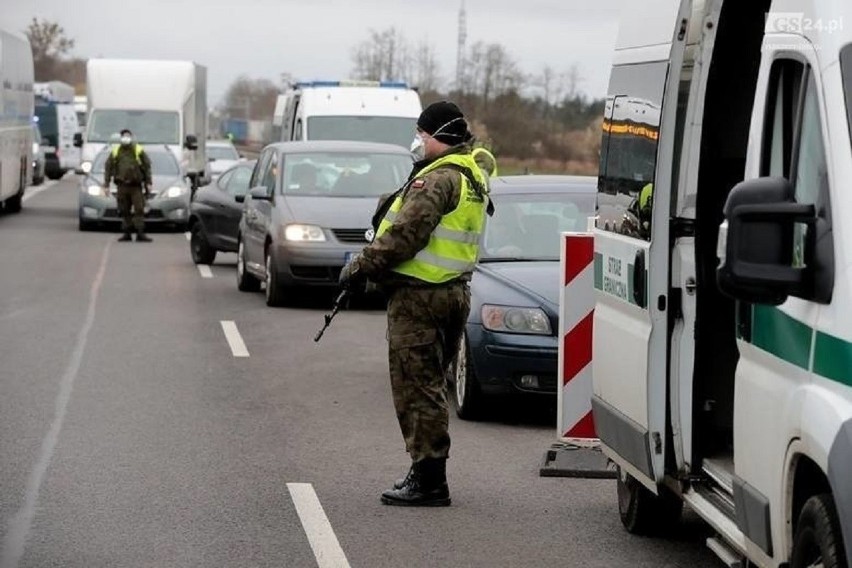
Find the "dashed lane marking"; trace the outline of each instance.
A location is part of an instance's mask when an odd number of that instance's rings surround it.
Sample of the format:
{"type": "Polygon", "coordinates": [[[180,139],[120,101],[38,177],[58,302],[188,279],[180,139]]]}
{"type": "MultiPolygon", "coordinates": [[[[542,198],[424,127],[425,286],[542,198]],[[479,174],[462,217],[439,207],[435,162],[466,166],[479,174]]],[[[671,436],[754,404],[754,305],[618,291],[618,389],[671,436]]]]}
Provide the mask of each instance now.
{"type": "Polygon", "coordinates": [[[299,517],[317,561],[319,568],[351,568],[312,485],[308,483],[286,483],[299,517]]]}
{"type": "Polygon", "coordinates": [[[234,357],[249,357],[249,353],[234,321],[224,320],[220,322],[227,341],[234,357]]]}
{"type": "Polygon", "coordinates": [[[213,278],[213,274],[211,269],[209,265],[203,264],[198,264],[197,267],[200,274],[203,278],[213,278]]]}

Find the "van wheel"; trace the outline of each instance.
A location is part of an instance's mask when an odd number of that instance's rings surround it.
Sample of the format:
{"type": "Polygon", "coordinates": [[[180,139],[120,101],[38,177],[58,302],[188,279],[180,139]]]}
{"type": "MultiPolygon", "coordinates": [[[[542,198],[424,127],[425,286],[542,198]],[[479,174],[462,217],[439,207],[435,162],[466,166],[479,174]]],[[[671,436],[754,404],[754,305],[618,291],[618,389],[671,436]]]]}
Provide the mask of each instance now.
{"type": "Polygon", "coordinates": [[[826,568],[847,568],[847,560],[845,556],[841,529],[836,509],[831,494],[820,494],[807,500],[799,516],[796,527],[790,568],[802,568],[818,566],[826,568]]]}
{"type": "Polygon", "coordinates": [[[670,533],[680,520],[683,507],[683,501],[664,487],[660,487],[660,495],[655,495],[629,474],[618,468],[617,492],[619,513],[623,526],[632,534],[650,536],[662,536],[670,533]]]}
{"type": "Polygon", "coordinates": [[[200,222],[195,222],[190,229],[191,233],[190,242],[192,260],[196,264],[213,264],[217,254],[217,250],[212,248],[207,240],[200,222]]]}
{"type": "Polygon", "coordinates": [[[454,407],[457,415],[464,420],[475,420],[481,416],[483,408],[483,397],[476,377],[473,370],[468,350],[466,334],[462,335],[458,351],[448,371],[449,381],[453,386],[452,390],[454,407]]]}
{"type": "Polygon", "coordinates": [[[260,281],[255,277],[249,273],[246,267],[245,250],[243,241],[240,239],[238,244],[237,273],[237,282],[238,290],[245,292],[257,292],[260,288],[260,281]]]}

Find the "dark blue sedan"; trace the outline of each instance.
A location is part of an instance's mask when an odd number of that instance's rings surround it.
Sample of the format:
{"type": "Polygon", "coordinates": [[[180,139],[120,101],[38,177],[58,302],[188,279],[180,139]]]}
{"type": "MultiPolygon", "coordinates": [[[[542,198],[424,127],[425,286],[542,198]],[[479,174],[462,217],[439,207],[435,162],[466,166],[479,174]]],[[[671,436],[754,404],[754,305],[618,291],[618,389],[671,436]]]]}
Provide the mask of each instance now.
{"type": "Polygon", "coordinates": [[[494,178],[491,183],[491,195],[497,210],[486,226],[480,259],[471,283],[471,309],[462,343],[449,375],[457,415],[465,419],[477,418],[491,396],[527,393],[555,395],[557,389],[560,238],[562,231],[586,231],[588,217],[595,216],[596,178],[573,176],[511,176],[494,178]]]}

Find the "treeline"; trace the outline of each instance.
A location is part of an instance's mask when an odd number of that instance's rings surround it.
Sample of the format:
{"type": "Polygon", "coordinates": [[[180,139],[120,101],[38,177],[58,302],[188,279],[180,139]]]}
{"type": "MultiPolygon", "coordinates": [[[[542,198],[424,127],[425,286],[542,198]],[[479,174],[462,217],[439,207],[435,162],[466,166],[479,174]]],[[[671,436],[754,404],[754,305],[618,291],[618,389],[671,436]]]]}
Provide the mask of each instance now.
{"type": "Polygon", "coordinates": [[[63,27],[57,23],[33,18],[25,31],[30,43],[33,55],[34,69],[34,77],[36,82],[56,80],[64,82],[74,86],[78,93],[85,93],[86,69],[86,59],[68,57],[69,52],[73,49],[75,43],[74,39],[68,38],[63,27]]]}
{"type": "Polygon", "coordinates": [[[411,44],[399,30],[392,28],[381,31],[370,30],[368,37],[352,50],[353,78],[373,80],[402,80],[420,89],[424,105],[443,98],[457,102],[471,120],[473,131],[479,140],[493,149],[499,156],[537,165],[537,170],[570,171],[577,173],[590,173],[596,170],[604,105],[603,99],[591,100],[578,90],[582,80],[575,64],[561,73],[548,66],[533,74],[523,72],[508,50],[500,44],[477,42],[466,49],[454,78],[448,79],[442,75],[432,46],[424,42],[411,44]]]}

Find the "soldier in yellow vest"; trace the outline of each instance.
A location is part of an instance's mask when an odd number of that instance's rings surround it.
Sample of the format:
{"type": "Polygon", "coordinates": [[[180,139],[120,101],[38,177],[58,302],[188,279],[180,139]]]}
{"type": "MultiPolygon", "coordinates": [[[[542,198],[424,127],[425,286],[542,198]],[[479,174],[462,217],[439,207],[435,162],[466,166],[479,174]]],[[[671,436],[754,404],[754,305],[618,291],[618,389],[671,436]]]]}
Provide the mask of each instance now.
{"type": "Polygon", "coordinates": [[[151,242],[150,238],[146,236],[144,226],[144,215],[145,199],[150,190],[152,182],[150,161],[141,146],[133,142],[131,130],[125,129],[120,132],[120,145],[113,148],[105,163],[104,187],[107,192],[113,179],[117,187],[117,202],[119,213],[122,219],[123,234],[118,241],[131,241],[131,230],[136,229],[136,242],[151,242]]]}
{"type": "Polygon", "coordinates": [[[445,506],[451,504],[445,469],[450,447],[448,428],[449,411],[445,376],[458,348],[470,308],[469,282],[477,260],[488,204],[488,181],[471,154],[471,135],[461,110],[453,103],[444,101],[429,105],[418,119],[413,152],[418,159],[406,184],[390,197],[374,219],[376,238],[342,270],[340,281],[343,287],[352,286],[369,278],[383,287],[388,297],[389,368],[394,405],[411,463],[408,475],[382,494],[381,501],[388,505],[421,506],[445,506]]]}

